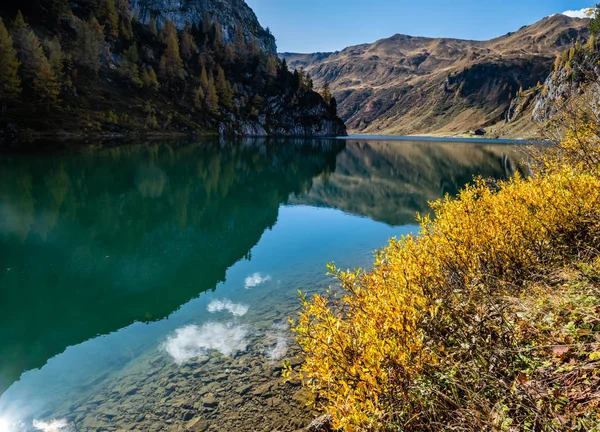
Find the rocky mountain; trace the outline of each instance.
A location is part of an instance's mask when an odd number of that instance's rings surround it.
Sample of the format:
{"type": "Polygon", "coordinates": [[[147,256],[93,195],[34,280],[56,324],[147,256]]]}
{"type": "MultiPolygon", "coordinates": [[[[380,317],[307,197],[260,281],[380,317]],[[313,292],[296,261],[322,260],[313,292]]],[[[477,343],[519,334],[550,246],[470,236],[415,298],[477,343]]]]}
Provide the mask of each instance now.
{"type": "Polygon", "coordinates": [[[152,17],[159,23],[169,20],[173,21],[182,30],[187,23],[201,23],[206,13],[218,20],[223,28],[223,37],[226,42],[234,42],[236,25],[242,25],[246,39],[253,37],[258,41],[262,50],[271,54],[275,55],[277,50],[275,38],[268,29],[264,29],[260,24],[253,10],[248,6],[244,0],[130,0],[131,6],[141,21],[147,23],[152,17]]]}
{"type": "Polygon", "coordinates": [[[251,8],[242,0],[35,0],[29,2],[7,0],[0,3],[0,143],[14,142],[18,137],[32,133],[103,134],[210,134],[266,136],[337,136],[346,134],[345,124],[337,117],[336,106],[313,90],[312,83],[303,76],[290,70],[277,58],[275,40],[268,29],[263,28],[251,8]]]}
{"type": "MultiPolygon", "coordinates": [[[[511,128],[503,126],[513,99],[546,80],[557,55],[575,43],[586,39],[589,20],[556,15],[506,35],[487,41],[416,37],[398,34],[374,43],[349,47],[339,52],[308,54],[283,53],[279,55],[293,68],[304,68],[315,81],[316,86],[323,86],[327,79],[338,103],[339,112],[351,132],[383,134],[455,134],[483,127],[497,129],[497,134],[510,135],[511,128]]],[[[533,126],[525,123],[516,128],[518,134],[529,134],[533,126]]]]}

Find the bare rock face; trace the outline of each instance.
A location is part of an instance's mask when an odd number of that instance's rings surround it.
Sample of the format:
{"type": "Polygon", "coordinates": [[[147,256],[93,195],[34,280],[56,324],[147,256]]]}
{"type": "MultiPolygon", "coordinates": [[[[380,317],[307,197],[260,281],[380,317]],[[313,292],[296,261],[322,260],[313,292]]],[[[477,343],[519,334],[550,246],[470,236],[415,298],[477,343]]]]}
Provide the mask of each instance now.
{"type": "Polygon", "coordinates": [[[276,55],[276,46],[275,39],[268,29],[264,29],[260,24],[253,10],[242,0],[130,0],[131,6],[142,22],[147,23],[153,17],[159,24],[167,20],[173,21],[179,29],[183,28],[187,22],[194,24],[200,24],[206,11],[223,26],[224,42],[233,42],[236,23],[241,24],[247,39],[256,38],[262,50],[272,55],[276,55]]]}

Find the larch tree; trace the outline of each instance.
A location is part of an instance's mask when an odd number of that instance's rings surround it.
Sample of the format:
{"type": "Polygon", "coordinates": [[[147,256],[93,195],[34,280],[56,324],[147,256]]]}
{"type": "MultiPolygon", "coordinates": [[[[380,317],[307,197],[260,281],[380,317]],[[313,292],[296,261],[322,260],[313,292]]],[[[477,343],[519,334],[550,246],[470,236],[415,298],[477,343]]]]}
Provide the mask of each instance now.
{"type": "Polygon", "coordinates": [[[92,2],[93,8],[93,14],[99,21],[103,25],[106,37],[109,41],[115,41],[119,36],[119,14],[114,0],[97,0],[92,2]]]}
{"type": "Polygon", "coordinates": [[[158,91],[159,87],[159,84],[156,73],[152,67],[147,68],[149,69],[143,68],[142,70],[141,77],[144,87],[153,91],[158,91]]]}
{"type": "Polygon", "coordinates": [[[100,69],[102,62],[102,55],[105,43],[103,28],[95,17],[88,21],[84,21],[80,22],[77,30],[78,42],[74,57],[77,64],[78,64],[87,70],[97,74],[100,69]]]}
{"type": "Polygon", "coordinates": [[[330,104],[332,99],[332,95],[330,89],[329,81],[326,79],[320,92],[321,95],[327,104],[330,104]]]}
{"type": "Polygon", "coordinates": [[[211,31],[212,25],[212,21],[210,16],[207,10],[204,11],[201,29],[202,33],[206,35],[211,31]]]}
{"type": "Polygon", "coordinates": [[[153,16],[152,18],[151,16],[148,27],[150,33],[154,36],[158,36],[158,30],[156,22],[153,16]]]}
{"type": "Polygon", "coordinates": [[[233,98],[234,94],[231,85],[226,78],[223,68],[218,65],[217,70],[216,90],[222,105],[231,110],[234,109],[235,106],[233,98]]]}
{"type": "Polygon", "coordinates": [[[64,72],[64,55],[60,41],[57,36],[52,39],[48,40],[44,42],[44,47],[50,64],[56,76],[59,80],[62,79],[64,72]]]}
{"type": "Polygon", "coordinates": [[[191,60],[196,53],[197,49],[196,41],[191,33],[191,26],[187,25],[181,35],[181,56],[187,61],[191,60]]]}
{"type": "Polygon", "coordinates": [[[18,57],[22,60],[23,54],[23,48],[24,42],[29,26],[25,20],[23,15],[19,9],[11,25],[11,30],[13,42],[17,52],[18,57]]]}
{"type": "Polygon", "coordinates": [[[180,80],[184,80],[184,71],[182,59],[180,55],[177,32],[174,22],[167,20],[161,32],[161,40],[166,46],[159,64],[159,74],[162,79],[172,84],[180,80]]]}
{"type": "Polygon", "coordinates": [[[242,27],[240,23],[238,22],[235,29],[234,42],[235,50],[238,56],[243,57],[246,55],[246,42],[242,27]]]}
{"type": "Polygon", "coordinates": [[[216,90],[215,85],[212,79],[209,79],[209,81],[206,93],[206,100],[205,98],[206,105],[209,111],[214,114],[219,114],[219,98],[216,90]]]}
{"type": "Polygon", "coordinates": [[[128,0],[116,0],[115,4],[118,12],[118,29],[120,37],[124,39],[130,41],[133,37],[133,30],[132,25],[133,15],[130,4],[128,0]]]}
{"type": "Polygon", "coordinates": [[[31,86],[35,93],[41,101],[49,105],[57,101],[60,91],[60,85],[51,65],[46,56],[38,38],[32,30],[28,29],[26,32],[23,43],[23,75],[25,80],[31,82],[31,86]]]}
{"type": "Polygon", "coordinates": [[[20,64],[15,50],[13,46],[13,41],[2,19],[0,17],[0,101],[2,104],[2,111],[4,112],[6,108],[6,102],[14,100],[21,94],[21,85],[18,71],[20,64]]]}
{"type": "Polygon", "coordinates": [[[223,49],[223,30],[222,26],[219,22],[215,20],[214,27],[214,34],[213,47],[212,47],[215,52],[221,52],[223,49]]]}

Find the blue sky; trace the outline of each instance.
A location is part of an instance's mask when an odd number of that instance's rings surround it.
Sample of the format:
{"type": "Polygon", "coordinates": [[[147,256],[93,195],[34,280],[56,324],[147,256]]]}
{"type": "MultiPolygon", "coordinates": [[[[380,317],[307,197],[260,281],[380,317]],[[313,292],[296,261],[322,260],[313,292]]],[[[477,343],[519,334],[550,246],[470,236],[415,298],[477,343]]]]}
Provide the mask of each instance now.
{"type": "Polygon", "coordinates": [[[568,10],[576,10],[591,6],[595,1],[582,0],[246,0],[256,13],[262,25],[270,27],[277,39],[279,51],[300,52],[335,51],[349,46],[373,41],[399,33],[417,36],[448,37],[485,40],[516,30],[522,26],[534,23],[546,16],[568,10]]]}

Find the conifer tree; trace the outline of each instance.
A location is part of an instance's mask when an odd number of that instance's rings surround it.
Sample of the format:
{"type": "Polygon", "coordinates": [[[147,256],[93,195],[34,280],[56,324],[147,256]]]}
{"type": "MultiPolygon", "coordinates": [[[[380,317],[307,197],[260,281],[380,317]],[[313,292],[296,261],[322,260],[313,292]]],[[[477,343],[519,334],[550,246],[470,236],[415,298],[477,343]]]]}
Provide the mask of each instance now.
{"type": "Polygon", "coordinates": [[[240,23],[237,23],[235,31],[234,42],[235,50],[238,56],[244,57],[246,53],[246,42],[242,27],[240,23]]]}
{"type": "Polygon", "coordinates": [[[234,45],[231,43],[227,43],[225,47],[224,58],[225,58],[225,62],[229,64],[233,64],[236,60],[237,57],[234,45]]]}
{"type": "Polygon", "coordinates": [[[44,45],[48,60],[58,80],[62,79],[64,72],[64,56],[61,44],[57,36],[52,39],[44,42],[44,45]]]}
{"type": "Polygon", "coordinates": [[[149,23],[149,31],[154,37],[158,36],[158,31],[156,22],[154,18],[152,17],[151,16],[149,23]]]}
{"type": "Polygon", "coordinates": [[[96,17],[103,26],[106,37],[109,41],[115,41],[119,36],[119,14],[114,0],[96,0],[91,3],[94,17],[96,17]]]}
{"type": "Polygon", "coordinates": [[[212,79],[209,79],[209,81],[206,93],[206,100],[205,98],[206,105],[209,111],[214,114],[219,114],[219,100],[215,85],[212,79]]]}
{"type": "Polygon", "coordinates": [[[233,91],[230,84],[227,80],[224,71],[219,65],[217,71],[216,90],[222,105],[231,110],[234,108],[233,91]]]}
{"type": "Polygon", "coordinates": [[[208,76],[206,72],[206,68],[203,66],[202,65],[199,81],[200,79],[200,84],[204,91],[207,92],[208,88],[209,82],[208,76]]]}
{"type": "Polygon", "coordinates": [[[166,44],[166,48],[161,58],[159,65],[159,73],[161,78],[171,83],[184,79],[183,72],[183,62],[180,55],[179,48],[179,44],[176,27],[172,21],[166,21],[164,27],[161,32],[161,40],[166,44]]]}
{"type": "Polygon", "coordinates": [[[266,67],[266,74],[271,77],[276,77],[278,73],[278,64],[277,60],[274,56],[270,56],[267,58],[266,67]]]}
{"type": "Polygon", "coordinates": [[[210,16],[207,10],[205,10],[203,17],[202,23],[201,30],[203,34],[207,35],[210,33],[212,26],[212,21],[210,16]]]}
{"type": "Polygon", "coordinates": [[[217,21],[215,21],[214,26],[214,36],[213,45],[212,47],[215,52],[221,52],[223,49],[223,32],[222,25],[217,21]]]}
{"type": "Polygon", "coordinates": [[[39,65],[38,70],[32,84],[34,90],[42,102],[49,106],[57,101],[60,94],[60,84],[50,64],[42,53],[42,60],[39,65]]]}
{"type": "Polygon", "coordinates": [[[18,71],[20,64],[13,46],[13,42],[6,28],[2,19],[0,17],[0,101],[2,104],[2,111],[6,110],[6,102],[16,99],[21,94],[21,83],[18,75],[18,71]]]}
{"type": "Polygon", "coordinates": [[[324,83],[323,87],[320,92],[320,93],[324,100],[327,104],[330,104],[332,99],[332,95],[330,89],[329,81],[326,79],[324,83]]]}
{"type": "Polygon", "coordinates": [[[203,104],[205,100],[205,93],[203,88],[202,87],[198,87],[194,90],[193,95],[193,100],[194,106],[198,109],[202,108],[203,104]]]}
{"type": "Polygon", "coordinates": [[[134,43],[124,52],[124,58],[120,66],[120,71],[123,76],[133,85],[137,88],[143,88],[144,83],[140,76],[139,72],[139,68],[137,64],[139,60],[139,56],[136,42],[134,43]]]}
{"type": "Polygon", "coordinates": [[[118,12],[118,17],[119,21],[118,26],[119,35],[124,39],[129,41],[133,38],[133,34],[132,23],[133,15],[131,10],[131,6],[128,0],[116,0],[116,5],[118,12]]]}
{"type": "Polygon", "coordinates": [[[88,21],[83,21],[79,23],[77,34],[78,34],[77,48],[75,52],[75,61],[81,66],[97,75],[101,65],[101,61],[103,50],[105,43],[103,29],[95,17],[88,21]]]}
{"type": "Polygon", "coordinates": [[[337,101],[335,97],[332,97],[329,104],[329,111],[332,116],[337,117],[337,111],[338,107],[337,105],[337,101]]]}
{"type": "Polygon", "coordinates": [[[25,39],[29,26],[26,22],[20,10],[19,9],[16,16],[11,25],[11,29],[13,42],[19,58],[22,62],[23,54],[23,48],[25,39]]]}
{"type": "Polygon", "coordinates": [[[181,55],[185,60],[189,61],[193,56],[196,52],[197,48],[196,42],[191,32],[191,26],[187,25],[182,33],[181,38],[181,55]]]}
{"type": "Polygon", "coordinates": [[[23,43],[23,75],[25,80],[31,80],[31,84],[33,89],[42,102],[49,104],[56,102],[60,92],[60,86],[52,67],[43,50],[39,40],[35,34],[31,29],[27,29],[23,43]]]}
{"type": "Polygon", "coordinates": [[[159,85],[157,77],[155,72],[153,68],[149,67],[148,69],[144,68],[142,70],[141,77],[144,87],[153,91],[157,91],[159,89],[159,85]]]}

